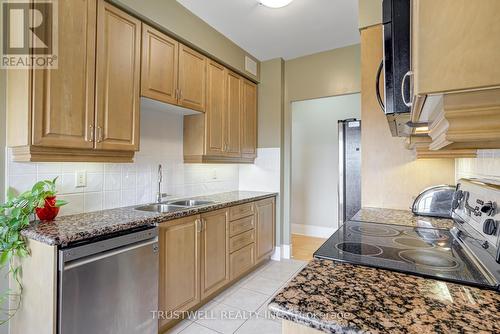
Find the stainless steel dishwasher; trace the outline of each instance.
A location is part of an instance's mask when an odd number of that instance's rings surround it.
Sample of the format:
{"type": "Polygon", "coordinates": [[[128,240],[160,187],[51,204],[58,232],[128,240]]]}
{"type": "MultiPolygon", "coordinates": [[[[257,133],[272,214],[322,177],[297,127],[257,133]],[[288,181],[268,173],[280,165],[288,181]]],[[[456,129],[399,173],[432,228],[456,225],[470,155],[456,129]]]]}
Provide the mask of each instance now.
{"type": "Polygon", "coordinates": [[[158,310],[158,232],[156,228],[150,228],[102,240],[68,247],[59,250],[58,259],[58,334],[156,334],[158,330],[158,323],[152,312],[158,310]]]}

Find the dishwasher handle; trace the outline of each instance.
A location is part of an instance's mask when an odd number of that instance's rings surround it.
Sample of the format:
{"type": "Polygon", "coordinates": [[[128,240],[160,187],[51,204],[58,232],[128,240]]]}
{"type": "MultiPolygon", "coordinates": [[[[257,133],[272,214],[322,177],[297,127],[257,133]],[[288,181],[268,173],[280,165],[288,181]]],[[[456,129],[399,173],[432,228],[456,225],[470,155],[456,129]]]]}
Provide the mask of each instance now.
{"type": "Polygon", "coordinates": [[[156,255],[158,252],[158,242],[157,237],[153,239],[145,242],[142,242],[127,246],[101,253],[86,257],[76,260],[65,262],[61,262],[60,265],[61,266],[60,271],[65,271],[85,265],[90,263],[95,262],[133,250],[138,248],[145,247],[150,245],[154,245],[153,251],[156,255]]]}

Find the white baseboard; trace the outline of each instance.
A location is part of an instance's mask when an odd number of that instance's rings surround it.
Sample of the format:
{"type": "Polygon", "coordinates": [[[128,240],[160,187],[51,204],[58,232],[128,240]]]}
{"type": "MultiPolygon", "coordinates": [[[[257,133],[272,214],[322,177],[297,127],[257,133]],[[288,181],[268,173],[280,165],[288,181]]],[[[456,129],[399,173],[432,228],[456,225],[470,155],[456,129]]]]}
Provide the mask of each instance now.
{"type": "Polygon", "coordinates": [[[278,261],[282,260],[281,259],[281,250],[279,246],[277,246],[276,245],[275,250],[271,257],[271,260],[278,261]]]}
{"type": "Polygon", "coordinates": [[[292,224],[292,232],[293,234],[297,234],[314,237],[323,238],[328,238],[337,230],[334,228],[330,228],[321,226],[311,225],[296,224],[292,224]]]}
{"type": "Polygon", "coordinates": [[[281,248],[281,257],[284,259],[289,259],[291,258],[292,250],[292,245],[282,245],[281,248]]]}

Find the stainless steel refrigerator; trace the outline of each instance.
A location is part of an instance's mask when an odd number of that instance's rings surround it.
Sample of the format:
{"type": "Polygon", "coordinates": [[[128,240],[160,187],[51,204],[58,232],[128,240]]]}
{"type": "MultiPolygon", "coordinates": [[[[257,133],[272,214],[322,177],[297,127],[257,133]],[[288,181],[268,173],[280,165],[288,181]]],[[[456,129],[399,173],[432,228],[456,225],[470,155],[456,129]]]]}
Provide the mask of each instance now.
{"type": "Polygon", "coordinates": [[[339,206],[338,210],[339,226],[350,219],[358,212],[361,207],[361,121],[356,119],[346,119],[338,122],[339,146],[339,185],[338,189],[339,197],[339,206]]]}

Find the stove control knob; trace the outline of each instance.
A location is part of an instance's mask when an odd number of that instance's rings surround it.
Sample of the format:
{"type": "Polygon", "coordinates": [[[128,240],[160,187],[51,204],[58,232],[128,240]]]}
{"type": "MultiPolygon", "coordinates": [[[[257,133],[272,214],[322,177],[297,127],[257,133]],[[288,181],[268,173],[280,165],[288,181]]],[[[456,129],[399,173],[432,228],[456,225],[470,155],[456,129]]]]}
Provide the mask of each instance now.
{"type": "Polygon", "coordinates": [[[498,225],[497,221],[496,221],[492,219],[486,219],[483,225],[483,232],[488,235],[495,235],[497,230],[498,225]]]}
{"type": "Polygon", "coordinates": [[[495,214],[496,208],[496,204],[490,201],[488,201],[482,205],[481,209],[480,209],[482,213],[489,215],[487,216],[492,216],[495,214]]]}

